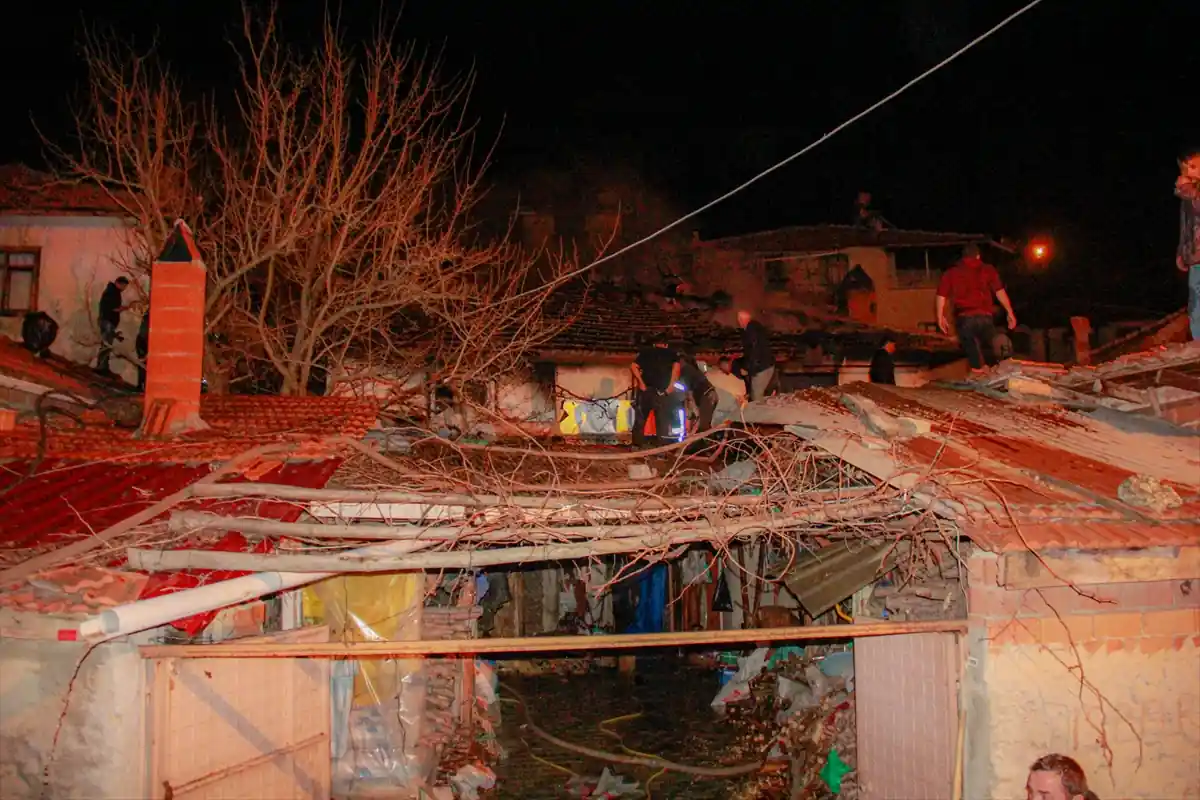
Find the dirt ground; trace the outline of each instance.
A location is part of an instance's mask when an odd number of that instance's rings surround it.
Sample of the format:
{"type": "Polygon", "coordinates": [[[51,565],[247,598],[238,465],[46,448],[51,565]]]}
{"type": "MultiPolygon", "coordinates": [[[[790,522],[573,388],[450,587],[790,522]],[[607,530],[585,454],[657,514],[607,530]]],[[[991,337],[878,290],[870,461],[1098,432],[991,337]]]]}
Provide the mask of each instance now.
{"type": "MultiPolygon", "coordinates": [[[[636,677],[622,676],[611,670],[570,677],[502,678],[530,700],[533,721],[552,735],[592,748],[620,753],[622,746],[675,761],[702,766],[717,766],[731,733],[718,719],[709,706],[719,687],[717,672],[688,667],[673,658],[639,659],[636,677]],[[642,716],[609,724],[606,728],[621,735],[621,741],[599,728],[606,720],[638,713],[642,716]]],[[[521,729],[524,718],[518,706],[505,702],[499,738],[508,756],[496,767],[497,788],[492,797],[537,800],[570,797],[566,787],[573,773],[597,779],[606,764],[558,748],[521,729]]],[[[655,776],[648,786],[650,798],[687,798],[703,800],[729,797],[734,784],[725,780],[704,780],[676,774],[655,776]]],[[[610,771],[638,782],[644,793],[655,770],[625,765],[610,765],[610,771]]]]}

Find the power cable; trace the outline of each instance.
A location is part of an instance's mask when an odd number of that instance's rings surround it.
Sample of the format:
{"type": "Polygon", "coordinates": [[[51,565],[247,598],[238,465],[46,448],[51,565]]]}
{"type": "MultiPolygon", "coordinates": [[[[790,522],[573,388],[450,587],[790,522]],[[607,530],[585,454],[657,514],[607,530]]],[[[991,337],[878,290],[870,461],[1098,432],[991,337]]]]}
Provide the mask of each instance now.
{"type": "MultiPolygon", "coordinates": [[[[947,57],[862,111],[849,118],[808,145],[760,172],[741,184],[657,230],[558,279],[559,283],[584,274],[593,268],[634,250],[736,195],[757,182],[803,156],[839,133],[893,100],[954,61],[1020,17],[1040,4],[1044,0],[1032,0],[947,57]]],[[[511,299],[515,300],[543,290],[545,286],[524,291],[511,299]]]]}

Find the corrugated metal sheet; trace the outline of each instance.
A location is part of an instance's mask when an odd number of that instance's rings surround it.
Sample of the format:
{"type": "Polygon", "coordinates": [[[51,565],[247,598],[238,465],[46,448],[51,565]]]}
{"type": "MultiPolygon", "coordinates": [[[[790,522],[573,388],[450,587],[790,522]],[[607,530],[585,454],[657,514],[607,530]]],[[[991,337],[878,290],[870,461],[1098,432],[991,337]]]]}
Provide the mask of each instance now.
{"type": "Polygon", "coordinates": [[[894,564],[896,547],[891,543],[863,546],[859,541],[852,544],[837,544],[801,556],[783,580],[785,585],[797,598],[810,616],[817,617],[832,609],[835,604],[849,597],[863,587],[873,582],[878,575],[894,564]],[[888,560],[884,565],[885,554],[888,560]]]}
{"type": "Polygon", "coordinates": [[[806,424],[831,435],[870,436],[866,426],[840,401],[845,393],[870,398],[887,414],[930,422],[931,433],[896,442],[880,455],[896,470],[938,478],[940,490],[987,512],[961,521],[970,536],[988,549],[1002,551],[1032,547],[1127,548],[1200,542],[1200,437],[1183,429],[1141,430],[1049,405],[1021,404],[976,391],[931,387],[909,389],[857,383],[838,388],[814,390],[749,406],[744,412],[747,421],[768,424],[806,424]],[[1184,502],[1179,508],[1158,512],[1125,504],[1117,490],[1131,476],[1151,476],[1171,486],[1184,502]]]}

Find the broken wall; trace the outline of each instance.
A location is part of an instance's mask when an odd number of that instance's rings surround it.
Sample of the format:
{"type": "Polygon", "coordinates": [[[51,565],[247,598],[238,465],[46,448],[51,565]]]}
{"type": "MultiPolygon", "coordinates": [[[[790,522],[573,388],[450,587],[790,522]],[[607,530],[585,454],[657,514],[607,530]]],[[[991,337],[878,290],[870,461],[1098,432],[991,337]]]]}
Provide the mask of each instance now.
{"type": "Polygon", "coordinates": [[[968,722],[965,796],[971,800],[1023,799],[1028,766],[1041,755],[1056,752],[1074,757],[1087,772],[1090,787],[1101,797],[1200,799],[1200,598],[1200,581],[1165,581],[1017,590],[999,585],[998,557],[983,552],[971,556],[969,596],[971,655],[966,671],[968,722]]]}
{"type": "Polygon", "coordinates": [[[143,786],[146,758],[144,742],[145,666],[136,646],[127,642],[97,645],[88,655],[72,685],[72,676],[88,648],[83,643],[4,638],[0,644],[0,798],[118,798],[147,796],[143,786]],[[56,747],[52,742],[68,696],[69,701],[56,747]],[[48,787],[43,793],[44,773],[49,762],[48,787]]]}

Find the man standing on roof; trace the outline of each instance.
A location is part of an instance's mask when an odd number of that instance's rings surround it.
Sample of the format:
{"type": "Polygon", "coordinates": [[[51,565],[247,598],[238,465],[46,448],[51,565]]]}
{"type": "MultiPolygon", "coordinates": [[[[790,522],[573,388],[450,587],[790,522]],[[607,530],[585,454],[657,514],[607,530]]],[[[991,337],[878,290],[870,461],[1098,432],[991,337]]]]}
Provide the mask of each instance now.
{"type": "Polygon", "coordinates": [[[95,369],[97,373],[108,376],[113,376],[109,364],[113,342],[121,340],[122,336],[118,331],[121,315],[126,308],[123,304],[123,292],[129,287],[129,278],[120,276],[107,284],[101,296],[98,307],[98,320],[101,344],[95,369]]]}
{"type": "Polygon", "coordinates": [[[1007,325],[1010,330],[1016,327],[1017,321],[1008,295],[995,268],[983,262],[977,245],[971,244],[965,246],[961,260],[943,274],[937,291],[936,308],[939,327],[943,333],[949,335],[950,327],[946,314],[948,302],[954,307],[955,327],[960,344],[965,352],[973,372],[982,371],[985,365],[994,366],[996,362],[994,347],[995,327],[993,322],[994,298],[999,300],[1007,315],[1007,325]]]}
{"type": "Polygon", "coordinates": [[[889,334],[882,340],[870,363],[869,372],[869,379],[871,383],[890,385],[895,385],[895,367],[894,354],[897,348],[895,337],[889,334]]]}
{"type": "Polygon", "coordinates": [[[717,391],[698,362],[691,346],[685,345],[679,349],[680,376],[683,384],[690,393],[697,410],[697,424],[693,433],[701,433],[711,428],[714,414],[718,404],[718,396],[717,391]]]}
{"type": "Polygon", "coordinates": [[[646,442],[645,428],[650,412],[655,412],[656,439],[670,429],[669,404],[665,400],[674,390],[674,385],[680,376],[681,367],[676,352],[669,347],[666,339],[660,336],[654,338],[651,344],[641,350],[631,368],[635,396],[634,401],[633,445],[640,447],[646,442]]]}
{"type": "Polygon", "coordinates": [[[743,367],[748,376],[749,400],[754,401],[761,400],[766,396],[775,372],[775,362],[768,331],[761,323],[754,319],[752,313],[747,310],[740,310],[737,315],[738,323],[742,329],[743,367]]]}
{"type": "Polygon", "coordinates": [[[1176,260],[1176,267],[1188,275],[1188,309],[1191,336],[1194,341],[1200,341],[1200,150],[1180,161],[1180,175],[1176,182],[1175,194],[1181,199],[1180,234],[1176,260]]]}

